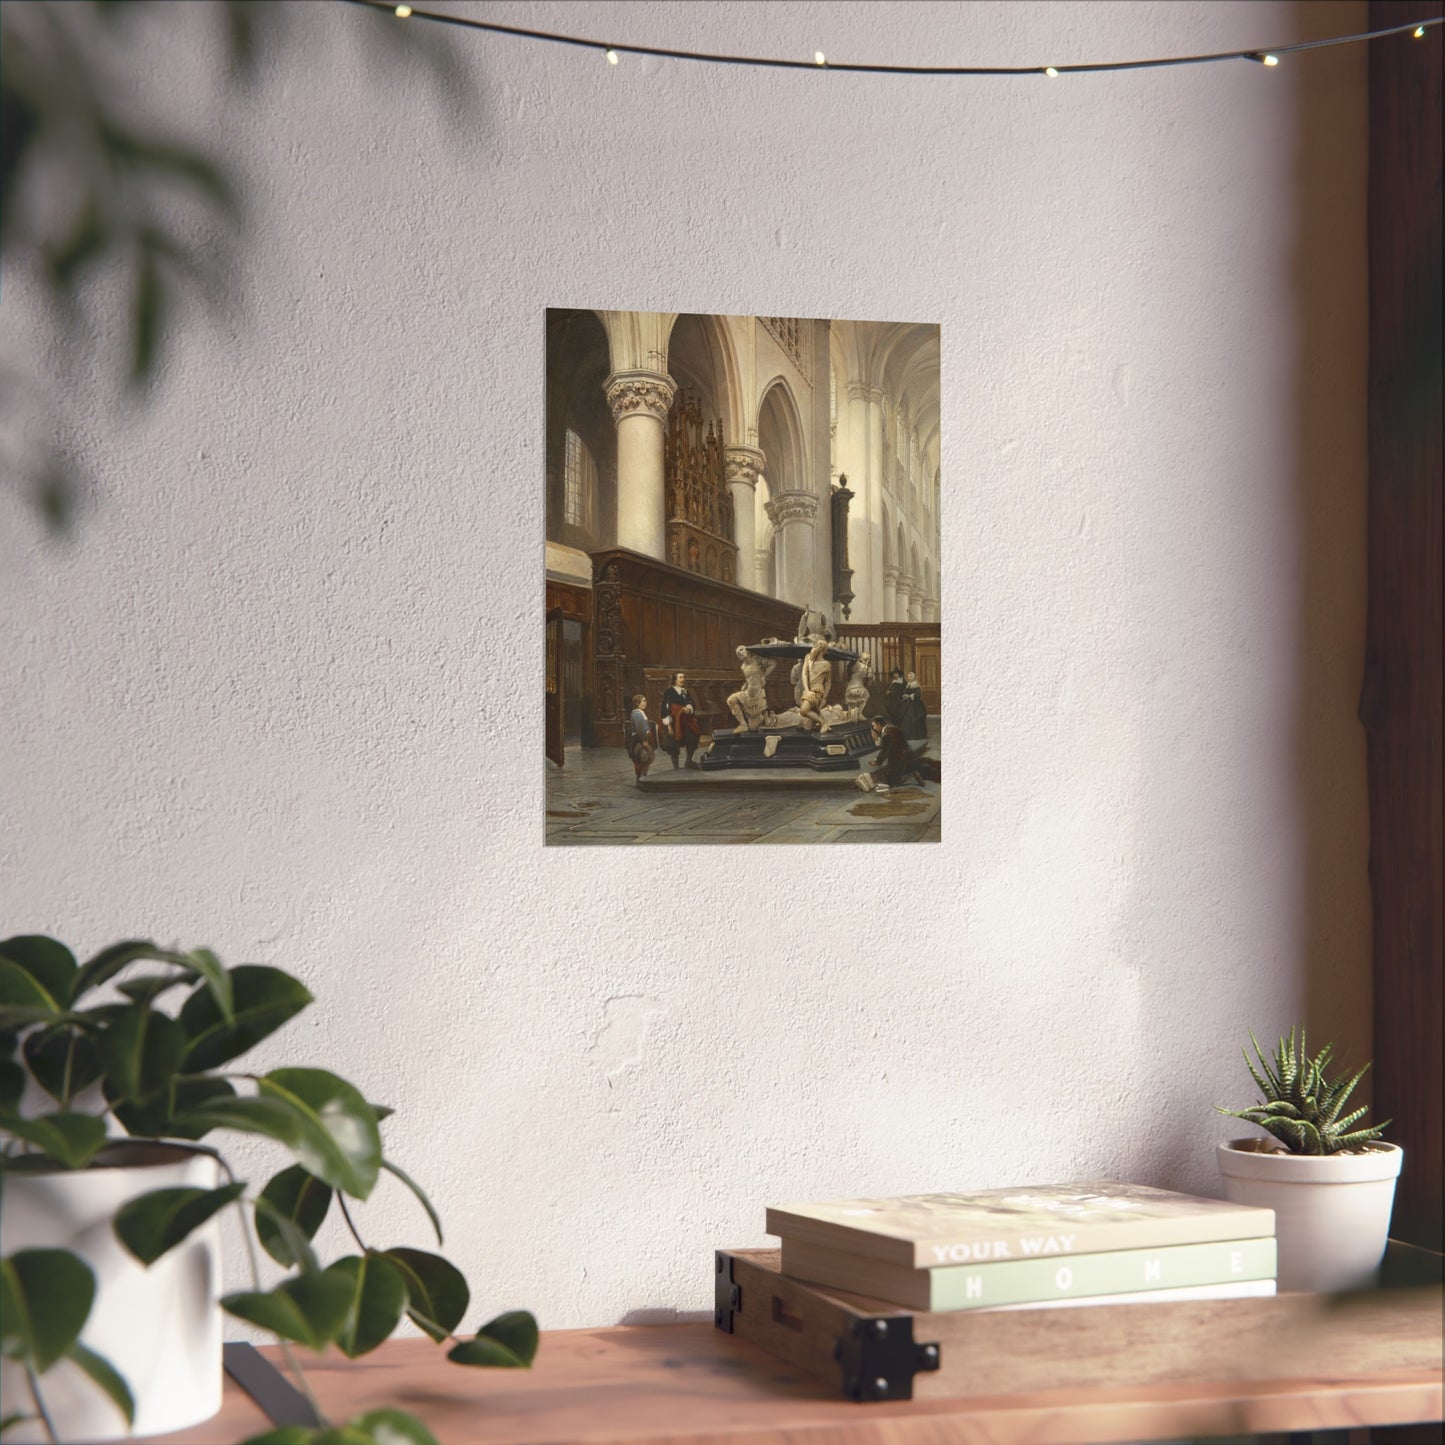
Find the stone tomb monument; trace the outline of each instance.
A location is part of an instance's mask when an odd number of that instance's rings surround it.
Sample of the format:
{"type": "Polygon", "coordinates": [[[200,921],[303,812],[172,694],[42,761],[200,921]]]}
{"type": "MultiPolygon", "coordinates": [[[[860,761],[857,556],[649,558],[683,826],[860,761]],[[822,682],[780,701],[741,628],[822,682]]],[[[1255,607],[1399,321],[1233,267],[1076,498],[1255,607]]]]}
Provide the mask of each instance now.
{"type": "Polygon", "coordinates": [[[744,684],[726,702],[738,725],[733,729],[715,729],[712,747],[700,762],[706,773],[739,770],[792,771],[857,773],[860,758],[875,748],[864,714],[870,657],[837,645],[825,616],[809,611],[800,620],[798,637],[788,643],[771,637],[736,649],[744,684]],[[780,713],[768,708],[766,680],[781,661],[790,660],[795,706],[780,713]],[[844,666],[852,668],[844,686],[839,685],[844,666]],[[829,698],[840,693],[844,700],[840,705],[829,698]]]}

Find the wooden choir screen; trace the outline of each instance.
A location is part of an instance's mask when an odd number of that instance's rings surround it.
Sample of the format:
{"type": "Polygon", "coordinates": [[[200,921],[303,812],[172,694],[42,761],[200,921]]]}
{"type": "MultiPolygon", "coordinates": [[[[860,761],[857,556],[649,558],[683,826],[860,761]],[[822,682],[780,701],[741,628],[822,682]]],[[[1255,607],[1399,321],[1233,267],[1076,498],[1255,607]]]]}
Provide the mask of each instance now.
{"type": "Polygon", "coordinates": [[[837,626],[839,644],[854,651],[870,653],[875,695],[886,689],[889,671],[896,667],[905,674],[916,672],[928,713],[941,713],[941,623],[884,622],[869,624],[844,623],[837,626]]]}
{"type": "MultiPolygon", "coordinates": [[[[634,693],[645,693],[654,716],[669,674],[684,671],[696,700],[704,733],[732,723],[724,699],[742,684],[735,647],[769,638],[792,640],[801,610],[797,606],[622,549],[593,553],[595,618],[592,662],[593,732],[596,746],[621,746],[625,716],[634,693]]],[[[780,664],[769,684],[769,700],[780,710],[793,704],[787,668],[780,664]]]]}

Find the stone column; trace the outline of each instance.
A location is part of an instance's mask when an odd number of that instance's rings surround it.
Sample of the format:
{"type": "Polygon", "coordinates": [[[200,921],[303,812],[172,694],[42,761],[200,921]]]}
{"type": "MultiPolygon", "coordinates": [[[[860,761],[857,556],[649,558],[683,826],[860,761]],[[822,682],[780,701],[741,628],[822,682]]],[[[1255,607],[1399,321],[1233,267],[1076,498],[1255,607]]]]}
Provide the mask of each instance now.
{"type": "Polygon", "coordinates": [[[775,528],[775,565],[777,569],[777,594],[799,608],[821,606],[812,595],[814,587],[814,540],[818,498],[812,492],[788,491],[777,493],[767,504],[767,513],[775,528]]]}
{"type": "Polygon", "coordinates": [[[916,583],[910,574],[900,572],[896,586],[896,597],[895,601],[896,615],[894,620],[903,621],[916,621],[910,604],[916,583]]]}
{"type": "Polygon", "coordinates": [[[883,571],[883,595],[881,621],[893,621],[900,620],[897,614],[897,590],[900,576],[898,567],[888,566],[883,571]]]}
{"type": "Polygon", "coordinates": [[[936,597],[928,597],[924,599],[923,620],[936,623],[940,621],[940,599],[936,597]]]}
{"type": "Polygon", "coordinates": [[[611,373],[603,384],[617,429],[617,545],[660,560],[666,560],[664,455],[666,418],[677,386],[667,374],[643,370],[628,370],[611,373]]]}
{"type": "Polygon", "coordinates": [[[908,621],[919,622],[923,621],[922,612],[922,607],[924,592],[922,587],[916,584],[909,589],[908,621]]]}
{"type": "Polygon", "coordinates": [[[756,447],[733,445],[724,449],[725,475],[733,500],[734,538],[738,549],[736,582],[738,586],[759,591],[755,567],[755,497],[758,475],[765,465],[764,453],[756,447]]]}
{"type": "MultiPolygon", "coordinates": [[[[883,448],[883,391],[876,385],[858,389],[866,407],[865,416],[866,443],[868,454],[869,504],[869,521],[875,536],[872,552],[876,588],[873,604],[877,609],[877,619],[883,621],[897,620],[884,569],[883,557],[892,544],[891,539],[885,544],[882,534],[883,448]]],[[[850,400],[855,395],[850,385],[850,400]]]]}
{"type": "Polygon", "coordinates": [[[769,565],[772,559],[772,550],[768,548],[755,549],[754,558],[754,576],[755,590],[767,594],[769,565]]]}

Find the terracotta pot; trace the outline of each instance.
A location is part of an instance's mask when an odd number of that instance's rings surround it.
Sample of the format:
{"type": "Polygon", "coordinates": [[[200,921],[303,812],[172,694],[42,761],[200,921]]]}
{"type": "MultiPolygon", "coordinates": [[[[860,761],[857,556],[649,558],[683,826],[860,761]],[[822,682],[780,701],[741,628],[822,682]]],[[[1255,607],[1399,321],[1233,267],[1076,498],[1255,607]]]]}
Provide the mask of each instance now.
{"type": "MultiPolygon", "coordinates": [[[[165,1433],[201,1423],[219,1411],[222,1395],[219,1225],[215,1217],[147,1269],[121,1245],[110,1225],[118,1209],[130,1199],[159,1188],[219,1186],[216,1159],[182,1145],[121,1141],[105,1147],[89,1167],[74,1172],[55,1165],[36,1170],[6,1166],[0,1219],[0,1252],[7,1255],[25,1248],[67,1248],[85,1260],[96,1276],[96,1296],[80,1341],[106,1357],[127,1382],[136,1405],[134,1435],[165,1433]]],[[[40,1378],[41,1394],[62,1441],[106,1441],[127,1437],[124,1416],[95,1384],[70,1362],[61,1360],[40,1378]]],[[[0,1395],[9,1410],[31,1409],[22,1366],[6,1360],[0,1368],[0,1395]]],[[[6,1432],[6,1444],[45,1440],[42,1425],[35,1420],[6,1432]]]]}
{"type": "Polygon", "coordinates": [[[1218,1144],[1217,1155],[1226,1199],[1275,1211],[1279,1290],[1332,1292],[1368,1286],[1384,1254],[1403,1151],[1396,1145],[1375,1140],[1358,1153],[1312,1156],[1279,1152],[1272,1139],[1248,1138],[1218,1144]]]}

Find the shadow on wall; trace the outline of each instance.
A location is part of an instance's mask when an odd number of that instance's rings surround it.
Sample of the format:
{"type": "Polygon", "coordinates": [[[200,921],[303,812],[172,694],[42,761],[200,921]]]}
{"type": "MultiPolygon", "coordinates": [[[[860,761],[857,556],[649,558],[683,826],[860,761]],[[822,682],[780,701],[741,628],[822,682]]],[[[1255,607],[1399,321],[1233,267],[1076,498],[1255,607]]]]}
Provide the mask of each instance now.
{"type": "MultiPolygon", "coordinates": [[[[1302,67],[1295,164],[1297,233],[1292,274],[1297,339],[1295,404],[1293,422],[1298,575],[1295,712],[1291,741],[1302,861],[1301,896],[1287,901],[1303,920],[1302,1014],[1317,1047],[1333,1039],[1341,1064],[1359,1066],[1370,1056],[1372,1008],[1366,736],[1356,714],[1364,666],[1367,593],[1367,510],[1368,266],[1366,221],[1368,138],[1365,47],[1344,47],[1302,67]]],[[[1368,7],[1316,7],[1301,0],[1295,7],[1304,38],[1369,28],[1368,7]]],[[[1367,1074],[1360,1103],[1370,1098],[1367,1074]]]]}
{"type": "MultiPolygon", "coordinates": [[[[1190,1127],[1159,1132],[1116,1164],[1161,1186],[1219,1192],[1209,1141],[1230,1131],[1209,1108],[1244,1096],[1251,1088],[1240,1053],[1252,1028],[1267,1052],[1298,1017],[1306,1020],[1313,1049],[1332,1039],[1342,1064],[1362,1065],[1371,1049],[1370,910],[1365,736],[1355,714],[1363,668],[1366,614],[1367,388],[1368,310],[1366,230],[1367,120],[1364,47],[1352,46],[1299,56],[1287,79],[1294,86],[1292,195],[1281,199],[1294,219],[1293,251],[1281,269],[1288,295],[1262,298],[1293,331],[1295,346],[1278,354],[1293,389],[1292,404],[1276,418],[1281,495],[1283,527],[1275,536],[1274,566],[1292,569],[1276,590],[1276,615],[1259,619],[1262,636],[1288,622],[1293,628],[1293,678],[1280,680],[1282,706],[1253,691],[1240,702],[1269,734],[1250,741],[1249,762],[1264,793],[1251,799],[1245,759],[1219,758],[1213,772],[1240,789],[1232,799],[1241,827],[1232,870],[1210,916],[1220,920],[1221,957],[1230,951],[1227,929],[1236,904],[1227,887],[1259,868],[1258,888],[1277,887],[1277,898],[1242,890],[1238,901],[1254,911],[1241,948],[1273,934],[1282,941],[1274,956],[1235,953],[1210,981],[1194,980],[1197,999],[1215,995],[1192,1061],[1229,1080],[1229,1098],[1186,1097],[1190,1127]],[[1256,1017],[1263,996],[1296,1016],[1256,1017]],[[1287,838],[1290,858],[1270,858],[1259,850],[1287,838]],[[1277,759],[1278,787],[1268,775],[1270,753],[1277,759]],[[1252,838],[1244,829],[1264,817],[1252,838]]],[[[1286,33],[1303,40],[1367,29],[1366,5],[1319,7],[1299,0],[1286,33]]],[[[1155,991],[1146,1014],[1149,1034],[1166,1038],[1188,1000],[1155,991]]],[[[1178,761],[1160,744],[1148,749],[1144,787],[1167,797],[1178,761]]],[[[1248,650],[1253,620],[1240,603],[1228,645],[1248,650]]],[[[1250,566],[1247,556],[1221,547],[1217,567],[1250,566]]],[[[1220,743],[1247,740],[1247,728],[1221,732],[1220,743]]],[[[1157,833],[1144,855],[1168,857],[1157,833]]],[[[1239,673],[1241,689],[1252,685],[1247,661],[1239,673]]],[[[1235,516],[1231,546],[1247,534],[1235,516]]],[[[1269,526],[1269,498],[1261,498],[1260,519],[1269,526]]]]}

